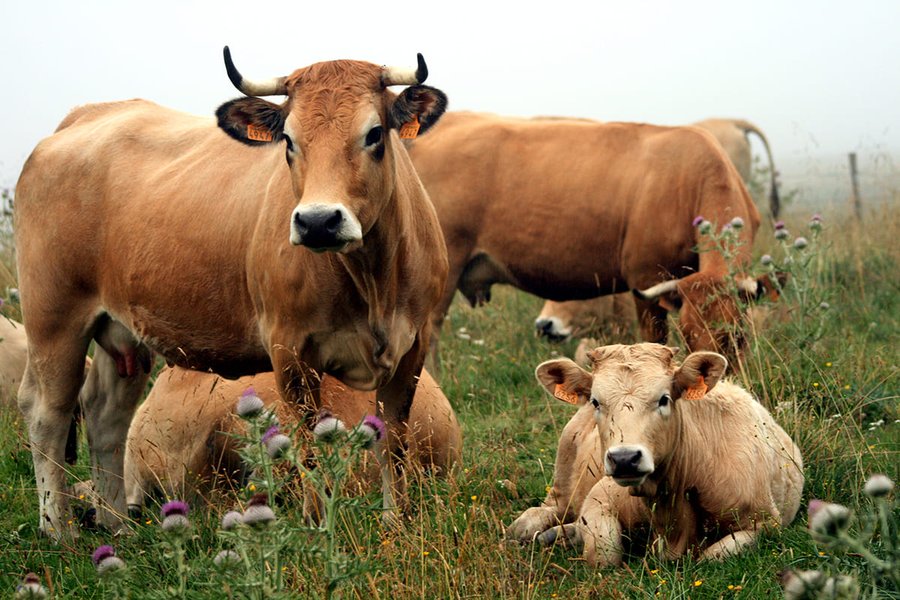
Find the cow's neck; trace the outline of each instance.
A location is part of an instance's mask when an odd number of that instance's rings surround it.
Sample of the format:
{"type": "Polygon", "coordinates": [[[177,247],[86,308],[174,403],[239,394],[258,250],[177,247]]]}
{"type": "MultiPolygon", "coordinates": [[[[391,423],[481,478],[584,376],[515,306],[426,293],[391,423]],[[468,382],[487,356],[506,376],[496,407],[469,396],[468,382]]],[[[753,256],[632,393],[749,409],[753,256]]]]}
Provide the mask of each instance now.
{"type": "Polygon", "coordinates": [[[363,239],[363,246],[357,250],[345,255],[339,255],[340,263],[356,289],[358,295],[368,306],[368,321],[374,332],[382,327],[381,323],[386,314],[392,312],[397,302],[398,280],[402,270],[404,239],[408,233],[399,204],[400,198],[392,196],[373,227],[367,232],[363,239]]]}

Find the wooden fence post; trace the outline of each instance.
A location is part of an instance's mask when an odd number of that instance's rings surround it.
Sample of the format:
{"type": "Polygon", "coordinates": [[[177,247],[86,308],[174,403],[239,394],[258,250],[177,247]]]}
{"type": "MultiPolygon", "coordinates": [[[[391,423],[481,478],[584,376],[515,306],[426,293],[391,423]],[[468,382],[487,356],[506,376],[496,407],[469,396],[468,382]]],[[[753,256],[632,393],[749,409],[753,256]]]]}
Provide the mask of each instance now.
{"type": "Polygon", "coordinates": [[[855,152],[851,152],[849,155],[849,161],[852,190],[852,199],[854,211],[857,220],[861,222],[862,214],[862,207],[861,198],[859,192],[858,174],[857,165],[857,157],[855,152]]]}

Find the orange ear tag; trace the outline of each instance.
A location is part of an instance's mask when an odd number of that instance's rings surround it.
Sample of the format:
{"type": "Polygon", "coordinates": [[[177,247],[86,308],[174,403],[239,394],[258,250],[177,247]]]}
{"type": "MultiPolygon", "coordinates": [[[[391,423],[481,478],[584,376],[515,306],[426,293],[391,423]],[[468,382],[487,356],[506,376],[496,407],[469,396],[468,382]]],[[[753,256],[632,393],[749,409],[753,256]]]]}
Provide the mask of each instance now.
{"type": "Polygon", "coordinates": [[[570,404],[577,405],[580,397],[576,393],[567,391],[562,384],[556,384],[553,396],[558,399],[570,404]]]}
{"type": "Polygon", "coordinates": [[[704,380],[703,376],[699,376],[697,383],[690,387],[684,392],[683,397],[688,400],[698,400],[704,397],[704,396],[708,390],[708,387],[704,380]]]}
{"type": "Polygon", "coordinates": [[[399,137],[402,139],[414,139],[417,137],[420,126],[417,115],[413,115],[413,120],[402,125],[399,131],[399,137]]]}
{"type": "Polygon", "coordinates": [[[275,138],[269,129],[251,124],[247,124],[247,138],[251,140],[265,142],[270,142],[275,138]]]}

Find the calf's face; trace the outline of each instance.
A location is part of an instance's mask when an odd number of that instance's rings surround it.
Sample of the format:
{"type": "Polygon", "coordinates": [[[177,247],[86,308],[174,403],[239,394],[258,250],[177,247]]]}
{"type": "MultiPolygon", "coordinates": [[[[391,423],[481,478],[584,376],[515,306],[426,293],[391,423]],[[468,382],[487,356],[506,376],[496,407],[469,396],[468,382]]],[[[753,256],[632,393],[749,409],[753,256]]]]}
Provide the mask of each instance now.
{"type": "Polygon", "coordinates": [[[680,368],[673,360],[677,349],[655,344],[645,343],[631,346],[615,345],[596,348],[588,353],[592,366],[592,372],[587,372],[569,359],[548,360],[537,367],[536,376],[545,389],[557,398],[566,395],[592,404],[604,454],[603,458],[605,473],[622,486],[641,486],[650,476],[664,471],[677,446],[681,428],[680,404],[700,397],[714,387],[727,367],[726,358],[711,352],[696,352],[688,356],[680,368]]]}

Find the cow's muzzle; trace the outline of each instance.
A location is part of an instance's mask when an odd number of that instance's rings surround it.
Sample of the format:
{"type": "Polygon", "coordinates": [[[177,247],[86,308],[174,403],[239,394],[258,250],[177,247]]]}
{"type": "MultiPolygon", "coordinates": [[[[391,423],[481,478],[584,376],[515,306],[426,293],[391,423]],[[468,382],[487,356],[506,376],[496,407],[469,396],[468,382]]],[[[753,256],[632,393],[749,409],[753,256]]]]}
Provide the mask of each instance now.
{"type": "Polygon", "coordinates": [[[292,217],[290,240],[293,245],[302,245],[316,252],[335,251],[343,251],[350,245],[361,240],[362,236],[361,227],[355,216],[345,207],[341,204],[319,204],[299,206],[294,210],[292,217]]]}
{"type": "Polygon", "coordinates": [[[538,336],[546,338],[549,342],[556,343],[563,342],[569,338],[572,331],[564,328],[558,318],[553,317],[549,318],[539,317],[535,320],[535,329],[538,336]]]}
{"type": "Polygon", "coordinates": [[[627,487],[637,486],[643,483],[647,476],[654,471],[654,463],[651,452],[646,447],[639,445],[623,445],[611,447],[606,454],[604,464],[606,474],[612,477],[617,484],[627,487]]]}

